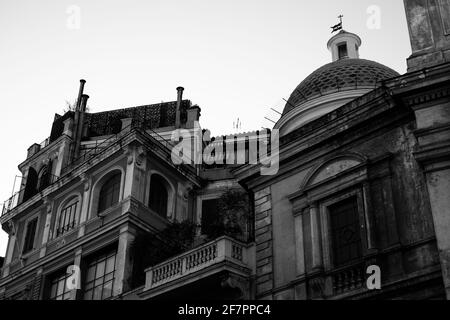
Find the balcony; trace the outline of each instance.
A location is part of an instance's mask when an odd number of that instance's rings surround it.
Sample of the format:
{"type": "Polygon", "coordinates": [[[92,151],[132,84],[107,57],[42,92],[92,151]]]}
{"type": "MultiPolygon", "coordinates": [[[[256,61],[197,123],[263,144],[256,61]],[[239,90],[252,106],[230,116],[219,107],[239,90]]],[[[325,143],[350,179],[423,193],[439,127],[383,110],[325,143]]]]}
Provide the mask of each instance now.
{"type": "Polygon", "coordinates": [[[50,174],[48,174],[45,181],[38,187],[36,186],[35,190],[27,192],[25,187],[15,193],[8,199],[4,202],[2,210],[0,217],[2,217],[24,202],[31,198],[46,188],[54,184],[60,177],[50,174]]]}
{"type": "Polygon", "coordinates": [[[366,275],[366,263],[360,263],[338,270],[337,270],[332,273],[333,293],[334,295],[338,295],[364,288],[366,275]]]}
{"type": "Polygon", "coordinates": [[[254,268],[252,264],[254,253],[254,246],[245,244],[225,236],[205,244],[145,270],[146,274],[145,288],[141,294],[143,298],[151,298],[167,292],[172,291],[206,279],[212,284],[219,274],[223,280],[223,275],[237,277],[243,286],[249,287],[249,278],[254,272],[254,268]]]}

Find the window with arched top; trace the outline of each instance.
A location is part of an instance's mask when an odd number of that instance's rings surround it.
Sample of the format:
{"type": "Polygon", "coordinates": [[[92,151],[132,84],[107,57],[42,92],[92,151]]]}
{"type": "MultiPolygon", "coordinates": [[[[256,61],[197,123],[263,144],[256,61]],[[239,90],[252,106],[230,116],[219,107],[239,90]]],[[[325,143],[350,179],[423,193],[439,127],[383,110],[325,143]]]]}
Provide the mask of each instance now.
{"type": "Polygon", "coordinates": [[[75,228],[77,222],[77,218],[80,204],[79,197],[73,197],[64,203],[60,210],[57,223],[56,236],[57,237],[75,228]]]}
{"type": "Polygon", "coordinates": [[[121,173],[117,172],[112,175],[102,186],[99,193],[99,199],[97,212],[100,213],[113,206],[119,202],[120,193],[121,177],[121,173]]]}
{"type": "Polygon", "coordinates": [[[37,189],[39,192],[43,190],[50,185],[52,181],[51,181],[52,161],[50,160],[48,164],[43,166],[39,172],[38,176],[37,189]]]}
{"type": "Polygon", "coordinates": [[[169,191],[169,187],[167,181],[161,176],[157,174],[153,174],[151,177],[150,185],[149,206],[152,210],[161,216],[166,217],[168,216],[168,209],[169,191]]]}
{"type": "Polygon", "coordinates": [[[38,175],[35,169],[31,167],[30,167],[28,171],[28,174],[26,180],[26,184],[22,201],[26,201],[37,193],[38,175]]]}
{"type": "Polygon", "coordinates": [[[48,172],[48,168],[49,167],[45,166],[40,170],[38,177],[38,185],[37,190],[40,191],[44,190],[48,185],[48,176],[49,178],[48,172]]]}

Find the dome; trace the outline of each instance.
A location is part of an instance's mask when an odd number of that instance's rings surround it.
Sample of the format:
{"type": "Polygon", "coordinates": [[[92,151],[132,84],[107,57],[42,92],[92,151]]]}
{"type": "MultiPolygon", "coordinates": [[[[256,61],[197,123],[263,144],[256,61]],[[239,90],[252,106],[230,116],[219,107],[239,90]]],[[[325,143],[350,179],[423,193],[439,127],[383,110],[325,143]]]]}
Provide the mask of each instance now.
{"type": "Polygon", "coordinates": [[[283,112],[283,115],[300,105],[315,98],[324,96],[333,93],[353,90],[375,88],[380,81],[400,75],[396,72],[388,67],[376,62],[368,60],[356,58],[345,58],[330,63],[323,66],[315,71],[299,84],[293,92],[288,100],[283,112]]]}
{"type": "MultiPolygon", "coordinates": [[[[280,136],[285,135],[310,122],[368,93],[376,88],[382,80],[399,76],[397,72],[379,63],[359,58],[359,49],[362,43],[361,38],[355,34],[342,30],[328,40],[327,47],[331,54],[332,62],[325,65],[315,71],[300,83],[290,96],[280,118],[273,128],[280,130],[280,136]]],[[[338,26],[342,28],[342,21],[338,26]]]]}

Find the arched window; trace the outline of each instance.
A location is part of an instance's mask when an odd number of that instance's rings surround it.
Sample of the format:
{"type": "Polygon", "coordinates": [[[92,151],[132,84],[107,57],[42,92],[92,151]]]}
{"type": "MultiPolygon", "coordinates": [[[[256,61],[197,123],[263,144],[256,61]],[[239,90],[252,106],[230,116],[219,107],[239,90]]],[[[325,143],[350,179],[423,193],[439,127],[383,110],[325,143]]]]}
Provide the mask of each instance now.
{"type": "Polygon", "coordinates": [[[167,217],[168,209],[168,199],[169,195],[167,183],[164,178],[154,173],[151,177],[150,185],[149,206],[152,210],[161,216],[167,217]]]}
{"type": "Polygon", "coordinates": [[[25,190],[24,192],[23,201],[27,200],[36,194],[37,192],[38,175],[35,169],[31,167],[30,166],[27,177],[25,190]]]}
{"type": "Polygon", "coordinates": [[[40,171],[38,176],[37,191],[39,191],[39,192],[43,190],[51,184],[52,161],[50,160],[48,164],[43,166],[40,171]]]}
{"type": "Polygon", "coordinates": [[[119,202],[120,191],[121,177],[121,173],[116,173],[108,179],[103,185],[99,193],[99,199],[98,208],[97,212],[100,213],[111,207],[119,202]]]}
{"type": "Polygon", "coordinates": [[[40,171],[38,177],[38,185],[37,190],[40,191],[44,190],[49,184],[49,171],[47,166],[44,166],[40,171]]]}
{"type": "Polygon", "coordinates": [[[56,231],[56,236],[59,236],[74,228],[76,224],[77,211],[79,206],[79,197],[74,197],[68,201],[63,205],[59,215],[58,223],[58,227],[56,231]]]}

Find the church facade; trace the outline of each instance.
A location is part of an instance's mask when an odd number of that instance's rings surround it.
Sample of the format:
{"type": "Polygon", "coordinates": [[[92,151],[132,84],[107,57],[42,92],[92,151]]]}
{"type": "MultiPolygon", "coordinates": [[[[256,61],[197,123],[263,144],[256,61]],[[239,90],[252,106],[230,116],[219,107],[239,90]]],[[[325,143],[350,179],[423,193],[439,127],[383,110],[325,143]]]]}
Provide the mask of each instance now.
{"type": "MultiPolygon", "coordinates": [[[[18,166],[23,175],[22,189],[4,204],[0,224],[10,236],[0,278],[0,299],[96,300],[101,299],[261,299],[266,300],[355,299],[450,299],[450,25],[450,3],[446,1],[404,0],[413,54],[408,59],[408,72],[402,75],[379,63],[360,58],[359,51],[362,41],[356,34],[341,29],[327,43],[332,60],[303,80],[290,96],[280,119],[271,132],[247,133],[225,138],[234,147],[243,146],[245,160],[249,159],[256,140],[265,140],[272,148],[270,154],[277,157],[278,172],[268,175],[260,174],[264,164],[200,163],[174,163],[172,133],[180,129],[192,134],[192,144],[209,153],[220,140],[195,141],[201,109],[183,98],[183,88],[177,88],[177,101],[97,113],[86,112],[87,98],[82,80],[75,110],[55,116],[50,138],[29,148],[27,159],[18,166]],[[271,138],[279,135],[275,149],[271,138]]],[[[212,152],[214,158],[229,158],[225,149],[223,154],[212,152]]]]}

